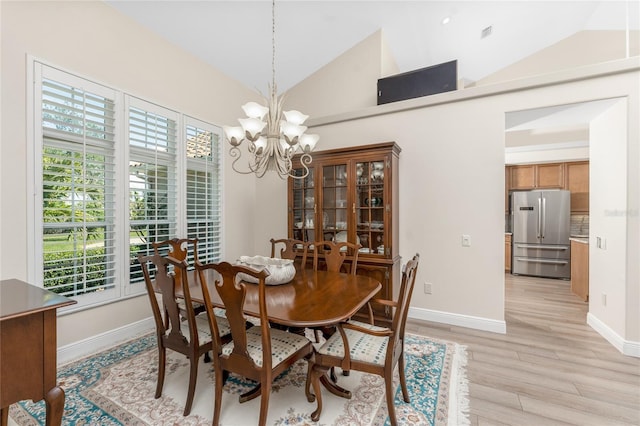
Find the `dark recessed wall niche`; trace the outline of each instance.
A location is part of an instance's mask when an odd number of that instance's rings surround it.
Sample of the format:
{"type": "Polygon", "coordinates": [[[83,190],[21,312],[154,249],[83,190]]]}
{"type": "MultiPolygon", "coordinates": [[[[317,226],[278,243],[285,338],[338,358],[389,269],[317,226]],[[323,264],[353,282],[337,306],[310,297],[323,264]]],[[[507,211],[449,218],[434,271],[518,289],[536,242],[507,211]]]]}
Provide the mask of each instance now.
{"type": "Polygon", "coordinates": [[[457,89],[457,59],[449,62],[444,63],[379,79],[377,87],[378,89],[377,103],[378,105],[450,91],[457,89]]]}

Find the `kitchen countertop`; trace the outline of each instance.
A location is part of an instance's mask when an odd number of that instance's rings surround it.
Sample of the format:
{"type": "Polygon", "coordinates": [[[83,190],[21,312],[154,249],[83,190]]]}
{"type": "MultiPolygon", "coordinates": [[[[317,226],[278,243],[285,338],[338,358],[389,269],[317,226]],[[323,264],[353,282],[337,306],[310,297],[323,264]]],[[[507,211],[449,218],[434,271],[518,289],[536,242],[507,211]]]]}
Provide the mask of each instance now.
{"type": "Polygon", "coordinates": [[[589,243],[589,239],[588,235],[571,235],[569,239],[570,241],[574,241],[578,243],[588,244],[589,243]]]}

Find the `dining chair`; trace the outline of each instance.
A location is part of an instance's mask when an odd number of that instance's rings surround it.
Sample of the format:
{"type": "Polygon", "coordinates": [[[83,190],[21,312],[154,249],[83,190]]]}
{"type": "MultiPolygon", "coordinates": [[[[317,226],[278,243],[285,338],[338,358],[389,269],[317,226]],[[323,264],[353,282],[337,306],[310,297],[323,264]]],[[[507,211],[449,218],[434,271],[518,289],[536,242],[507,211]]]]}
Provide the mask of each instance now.
{"type": "Polygon", "coordinates": [[[296,261],[299,255],[303,255],[299,264],[302,269],[306,269],[309,243],[301,240],[293,239],[276,239],[270,238],[271,246],[271,257],[274,258],[278,256],[282,259],[290,259],[296,261]]]}
{"type": "MultiPolygon", "coordinates": [[[[382,376],[385,382],[386,399],[391,425],[397,425],[394,403],[393,375],[396,365],[398,366],[403,398],[406,403],[410,402],[405,379],[404,345],[405,327],[410,301],[414,287],[420,255],[416,254],[405,266],[399,291],[398,301],[375,299],[371,301],[394,309],[392,322],[389,328],[376,326],[351,320],[337,325],[338,332],[333,334],[314,354],[310,367],[311,381],[317,402],[317,408],[311,415],[312,420],[318,421],[322,410],[322,397],[319,380],[331,369],[337,367],[348,370],[355,370],[382,376]]],[[[350,397],[350,392],[346,391],[343,396],[350,397]]]]}
{"type": "MultiPolygon", "coordinates": [[[[138,260],[142,268],[146,288],[155,322],[158,348],[158,374],[155,398],[161,397],[165,377],[166,349],[171,349],[186,356],[190,362],[190,372],[186,403],[183,414],[187,416],[191,410],[197,378],[198,362],[201,356],[212,349],[212,340],[206,314],[196,315],[191,299],[188,281],[186,260],[181,261],[156,253],[150,256],[138,255],[138,260]],[[162,298],[160,304],[157,296],[158,292],[162,298]],[[179,282],[177,276],[181,277],[179,282]],[[153,280],[151,274],[154,273],[153,280]]],[[[219,324],[220,340],[228,342],[230,338],[230,328],[228,322],[221,318],[219,324]]]]}
{"type": "Polygon", "coordinates": [[[326,269],[329,271],[340,272],[348,253],[351,253],[352,258],[349,273],[356,276],[357,265],[359,250],[362,246],[358,243],[354,243],[345,241],[341,242],[327,240],[314,243],[313,260],[313,270],[318,270],[319,266],[319,261],[320,255],[323,255],[326,269]]]}
{"type": "MultiPolygon", "coordinates": [[[[178,261],[184,261],[191,266],[198,261],[198,239],[178,238],[174,238],[158,242],[153,242],[152,245],[155,254],[163,256],[169,256],[178,261]],[[188,255],[191,251],[192,255],[188,255]]],[[[193,302],[196,315],[204,312],[204,306],[198,302],[193,302]]],[[[181,271],[180,269],[176,270],[172,271],[176,274],[176,283],[182,283],[181,271]]],[[[184,311],[184,300],[179,300],[179,306],[181,311],[184,311]]],[[[205,361],[208,362],[210,361],[208,354],[205,354],[205,361]]]]}
{"type": "MultiPolygon", "coordinates": [[[[319,267],[319,257],[323,253],[326,270],[334,272],[340,272],[342,268],[347,255],[349,252],[353,253],[349,273],[353,275],[356,275],[359,250],[362,246],[358,243],[344,242],[338,242],[327,240],[314,243],[313,260],[313,270],[317,271],[319,267]]],[[[316,342],[320,342],[320,335],[327,337],[333,332],[333,327],[319,327],[317,328],[312,328],[315,336],[316,342]]]]}
{"type": "MultiPolygon", "coordinates": [[[[185,261],[190,265],[196,264],[194,263],[198,261],[198,239],[178,238],[175,238],[157,242],[152,242],[154,253],[163,256],[169,256],[180,262],[185,261]]],[[[176,282],[181,283],[180,270],[174,271],[176,274],[176,282]]]]}
{"type": "MultiPolygon", "coordinates": [[[[209,315],[209,325],[214,342],[213,359],[215,378],[213,425],[219,425],[224,380],[229,373],[235,373],[258,382],[258,387],[240,396],[239,401],[242,403],[261,395],[259,425],[266,424],[272,381],[300,359],[310,357],[313,352],[313,347],[310,341],[303,336],[270,327],[266,305],[266,288],[265,279],[269,274],[267,270],[258,271],[244,266],[222,262],[206,264],[197,263],[196,268],[200,276],[200,283],[207,312],[212,312],[213,306],[207,283],[207,271],[214,271],[218,274],[213,284],[225,308],[228,321],[231,328],[232,341],[224,345],[220,339],[221,335],[219,318],[214,315],[209,315]],[[258,300],[260,324],[247,328],[246,323],[247,319],[243,311],[246,292],[246,286],[258,285],[258,300]],[[238,276],[241,272],[258,280],[257,284],[242,282],[238,276]]],[[[307,399],[312,400],[309,382],[305,387],[307,399]]]]}

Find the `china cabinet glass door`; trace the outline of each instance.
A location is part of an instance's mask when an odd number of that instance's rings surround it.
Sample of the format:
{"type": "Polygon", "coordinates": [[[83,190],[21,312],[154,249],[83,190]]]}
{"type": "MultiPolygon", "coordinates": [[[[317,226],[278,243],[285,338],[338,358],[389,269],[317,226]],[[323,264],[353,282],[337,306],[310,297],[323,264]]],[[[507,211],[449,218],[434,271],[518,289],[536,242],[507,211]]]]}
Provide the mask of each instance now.
{"type": "Polygon", "coordinates": [[[385,161],[356,162],[356,189],[355,194],[356,229],[357,237],[363,248],[359,251],[363,254],[385,255],[385,229],[384,170],[385,161]]]}
{"type": "Polygon", "coordinates": [[[348,176],[346,164],[338,164],[336,165],[327,165],[322,167],[322,236],[323,240],[339,242],[349,241],[348,200],[347,194],[348,176]]]}
{"type": "MultiPolygon", "coordinates": [[[[315,241],[315,218],[316,206],[314,176],[314,172],[313,168],[309,168],[309,173],[304,179],[293,179],[293,205],[292,209],[293,223],[293,238],[304,241],[315,241]]],[[[296,169],[294,173],[302,174],[303,169],[296,169]]]]}

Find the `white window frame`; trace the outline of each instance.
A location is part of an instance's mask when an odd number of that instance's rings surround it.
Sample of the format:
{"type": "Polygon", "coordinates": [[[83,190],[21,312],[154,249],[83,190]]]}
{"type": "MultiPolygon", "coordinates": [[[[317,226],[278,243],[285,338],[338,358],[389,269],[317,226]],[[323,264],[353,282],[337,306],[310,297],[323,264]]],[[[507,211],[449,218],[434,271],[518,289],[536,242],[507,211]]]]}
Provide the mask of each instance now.
{"type": "MultiPolygon", "coordinates": [[[[34,83],[27,85],[27,115],[27,159],[27,192],[28,247],[27,280],[43,287],[43,231],[42,156],[43,140],[42,115],[42,80],[46,78],[91,92],[112,99],[115,104],[115,184],[113,189],[116,205],[114,256],[115,270],[115,287],[108,290],[71,297],[79,303],[60,309],[60,313],[67,313],[114,302],[142,294],[146,291],[143,282],[131,283],[129,264],[130,260],[129,247],[130,216],[129,207],[129,159],[128,112],[130,106],[162,115],[170,114],[176,121],[176,205],[176,237],[187,236],[186,200],[187,158],[186,148],[187,124],[215,133],[222,141],[222,130],[219,126],[192,118],[174,110],[146,101],[117,89],[47,63],[32,56],[27,57],[27,81],[34,83]]],[[[223,193],[222,144],[218,142],[215,154],[219,177],[218,189],[220,200],[218,216],[220,229],[222,229],[222,199],[223,193]]],[[[222,256],[222,234],[219,232],[218,253],[222,256]]]]}
{"type": "MultiPolygon", "coordinates": [[[[211,205],[211,213],[219,218],[217,225],[212,225],[218,229],[213,231],[217,236],[217,242],[213,242],[211,257],[207,259],[200,256],[201,252],[206,250],[206,241],[199,242],[199,260],[203,262],[206,261],[220,261],[222,257],[222,215],[223,211],[222,206],[222,184],[223,172],[221,152],[223,137],[223,133],[220,127],[202,121],[189,116],[185,116],[183,128],[185,144],[181,144],[185,154],[180,157],[184,159],[184,165],[182,174],[185,179],[181,183],[181,195],[182,193],[181,203],[188,211],[188,178],[187,174],[189,170],[207,171],[210,165],[212,167],[211,171],[217,173],[217,181],[219,182],[217,192],[209,193],[210,198],[207,200],[211,205]],[[212,157],[210,162],[206,160],[191,160],[187,151],[187,142],[189,138],[188,131],[189,127],[202,131],[211,132],[213,146],[210,148],[212,157]],[[217,206],[214,198],[218,197],[217,202],[217,206]]],[[[189,223],[188,212],[185,210],[184,222],[181,227],[185,230],[185,235],[189,235],[189,223]]],[[[212,221],[211,218],[206,218],[205,221],[212,221]]]]}

